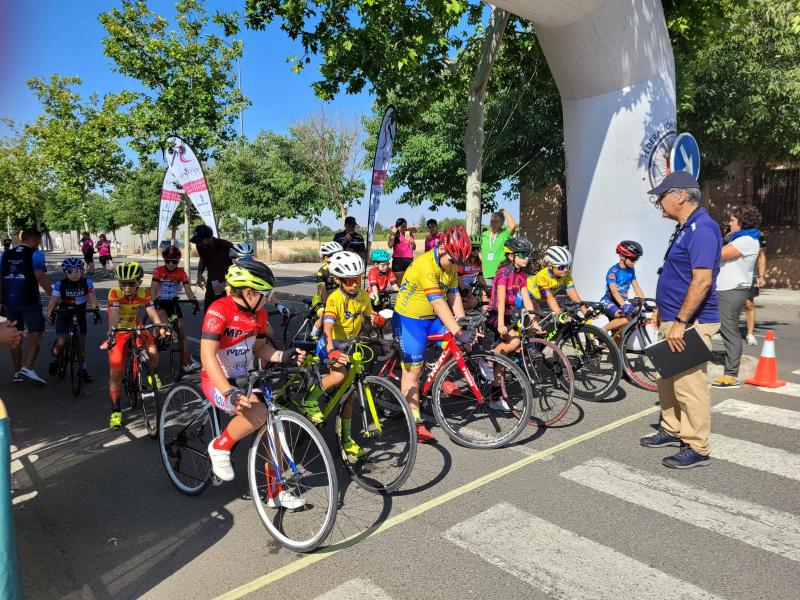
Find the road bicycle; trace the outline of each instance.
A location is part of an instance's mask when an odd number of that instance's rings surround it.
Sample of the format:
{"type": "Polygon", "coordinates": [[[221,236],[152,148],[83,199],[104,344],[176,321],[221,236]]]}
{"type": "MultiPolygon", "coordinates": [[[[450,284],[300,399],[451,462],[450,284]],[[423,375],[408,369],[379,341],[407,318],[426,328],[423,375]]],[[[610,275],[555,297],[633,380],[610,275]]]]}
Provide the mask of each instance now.
{"type": "MultiPolygon", "coordinates": [[[[170,371],[173,383],[179,382],[184,373],[183,369],[184,365],[183,357],[184,339],[185,332],[182,329],[178,315],[174,311],[168,316],[168,321],[172,327],[172,334],[159,339],[159,350],[164,351],[168,351],[170,371]]],[[[193,315],[197,314],[199,310],[199,302],[195,300],[181,299],[176,298],[167,300],[164,307],[162,309],[157,303],[156,308],[162,310],[167,309],[166,303],[179,304],[189,304],[193,305],[193,315]]]]}
{"type": "MultiPolygon", "coordinates": [[[[264,369],[255,369],[234,383],[249,395],[255,392],[266,403],[268,421],[252,437],[248,454],[247,469],[250,492],[259,518],[270,535],[283,546],[296,552],[308,552],[318,547],[330,533],[335,521],[338,504],[338,482],[333,458],[320,432],[304,417],[276,403],[273,388],[288,389],[299,384],[305,387],[310,376],[306,367],[281,367],[269,365],[264,369]],[[303,501],[300,508],[275,510],[269,507],[281,490],[303,501]],[[290,378],[293,383],[287,388],[290,378]]],[[[193,385],[180,383],[171,388],[165,399],[160,413],[159,442],[162,463],[171,482],[182,493],[190,496],[200,494],[211,483],[219,486],[222,482],[213,475],[207,448],[210,442],[221,434],[219,410],[193,385]]]]}
{"type": "Polygon", "coordinates": [[[648,391],[657,391],[656,379],[658,374],[650,359],[644,351],[645,348],[658,341],[658,330],[653,321],[653,313],[656,309],[655,299],[649,298],[632,298],[630,301],[636,309],[631,318],[630,322],[623,326],[614,336],[618,340],[623,364],[624,373],[626,377],[633,385],[648,391]]]}
{"type": "MultiPolygon", "coordinates": [[[[69,319],[69,327],[65,344],[56,360],[58,377],[64,378],[69,369],[72,394],[76,397],[80,394],[83,381],[83,367],[84,359],[81,355],[81,341],[83,337],[80,332],[78,316],[78,311],[86,309],[73,306],[58,306],[54,311],[55,315],[67,315],[69,319]]],[[[94,324],[100,323],[100,316],[99,311],[94,311],[94,324]]]]}

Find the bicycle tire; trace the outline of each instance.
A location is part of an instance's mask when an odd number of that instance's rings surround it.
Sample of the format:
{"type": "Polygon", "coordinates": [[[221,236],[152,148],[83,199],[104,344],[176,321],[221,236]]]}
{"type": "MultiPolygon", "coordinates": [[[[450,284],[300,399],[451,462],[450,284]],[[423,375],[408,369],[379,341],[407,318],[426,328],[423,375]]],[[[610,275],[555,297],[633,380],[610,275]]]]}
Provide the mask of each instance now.
{"type": "Polygon", "coordinates": [[[297,474],[290,468],[281,471],[284,478],[282,489],[307,501],[303,507],[294,511],[269,509],[266,497],[268,485],[267,461],[272,462],[267,456],[270,438],[266,433],[270,422],[259,430],[254,437],[248,456],[248,476],[251,495],[259,518],[271,537],[283,546],[296,552],[309,552],[315,549],[326,539],[334,525],[338,508],[338,483],[335,465],[329,449],[320,432],[304,417],[296,413],[279,409],[271,415],[273,428],[281,428],[298,472],[297,474]],[[311,528],[297,524],[305,518],[313,520],[316,524],[311,528]],[[310,452],[317,453],[306,461],[310,452]],[[300,531],[307,532],[299,536],[300,531]]]}
{"type": "Polygon", "coordinates": [[[65,350],[66,358],[69,364],[71,389],[73,396],[78,397],[80,393],[82,385],[82,366],[78,346],[78,337],[73,333],[69,333],[65,350]]]}
{"type": "Polygon", "coordinates": [[[137,379],[135,376],[135,367],[134,348],[128,345],[124,366],[123,375],[123,388],[131,409],[134,410],[138,407],[138,398],[137,379]]]}
{"type": "Polygon", "coordinates": [[[398,490],[408,478],[414,466],[417,447],[417,438],[415,420],[410,407],[396,386],[387,380],[372,376],[365,376],[362,383],[365,394],[368,389],[373,399],[376,414],[382,430],[378,432],[366,398],[357,393],[352,405],[351,437],[364,450],[364,456],[356,461],[348,458],[342,446],[341,423],[345,402],[341,402],[336,424],[337,440],[344,465],[357,485],[369,492],[387,494],[398,490]]]}
{"type": "Polygon", "coordinates": [[[212,473],[210,460],[207,453],[208,445],[215,435],[210,403],[193,385],[179,384],[173,387],[167,395],[160,410],[158,431],[159,447],[163,465],[171,482],[181,493],[191,496],[201,493],[211,482],[212,473]]]}
{"type": "Polygon", "coordinates": [[[183,376],[182,353],[183,348],[180,333],[180,327],[176,318],[172,323],[174,329],[170,334],[169,361],[171,375],[173,383],[178,383],[183,376]]]}
{"type": "Polygon", "coordinates": [[[139,360],[139,367],[137,375],[137,385],[141,410],[145,427],[150,438],[155,440],[158,436],[158,389],[153,375],[153,371],[149,361],[139,360]]]}
{"type": "Polygon", "coordinates": [[[559,333],[554,340],[571,362],[574,375],[574,396],[586,400],[602,400],[611,395],[618,387],[622,374],[622,359],[618,347],[611,337],[601,328],[591,324],[583,324],[573,329],[569,328],[559,333]],[[600,366],[606,362],[607,366],[601,373],[600,366]],[[599,340],[605,349],[600,346],[591,339],[599,340]]]}
{"type": "Polygon", "coordinates": [[[631,384],[641,389],[653,392],[657,391],[656,381],[657,377],[657,371],[649,358],[643,350],[647,346],[658,340],[652,338],[644,325],[634,325],[623,333],[620,344],[620,348],[625,376],[631,384]],[[642,350],[635,350],[630,347],[634,344],[630,341],[638,335],[639,346],[642,350]]]}
{"type": "Polygon", "coordinates": [[[447,361],[436,376],[431,388],[431,402],[434,416],[438,424],[454,442],[465,447],[477,449],[499,448],[513,441],[529,423],[532,407],[532,393],[526,374],[516,363],[505,356],[483,351],[473,351],[464,354],[464,360],[475,383],[480,389],[485,401],[478,403],[454,357],[447,361]],[[511,409],[507,412],[491,409],[489,405],[490,390],[492,382],[489,376],[479,372],[480,360],[492,363],[492,378],[496,368],[505,369],[502,384],[505,399],[511,409]],[[505,433],[497,431],[502,423],[497,419],[502,415],[511,427],[505,433]],[[443,388],[446,380],[456,387],[453,394],[447,394],[443,388]],[[488,428],[480,428],[486,421],[491,421],[488,428]],[[507,393],[514,384],[513,393],[507,393]]]}
{"type": "Polygon", "coordinates": [[[522,363],[530,382],[533,396],[533,405],[531,415],[531,423],[547,426],[552,426],[562,419],[572,405],[574,394],[574,375],[570,361],[561,349],[553,342],[538,338],[529,338],[522,343],[522,363]]]}

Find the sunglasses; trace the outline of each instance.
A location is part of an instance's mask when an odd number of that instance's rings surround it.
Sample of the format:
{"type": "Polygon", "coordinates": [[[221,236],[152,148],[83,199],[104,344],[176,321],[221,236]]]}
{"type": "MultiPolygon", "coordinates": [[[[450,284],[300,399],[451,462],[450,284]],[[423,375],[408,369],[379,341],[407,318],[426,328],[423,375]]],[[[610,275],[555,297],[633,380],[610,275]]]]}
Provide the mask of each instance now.
{"type": "Polygon", "coordinates": [[[571,265],[567,264],[565,265],[553,265],[553,268],[560,270],[567,270],[569,269],[571,265]]]}
{"type": "Polygon", "coordinates": [[[65,270],[66,275],[80,275],[84,272],[84,268],[69,268],[65,270]]]}
{"type": "Polygon", "coordinates": [[[526,260],[530,258],[530,256],[528,253],[522,252],[517,252],[519,253],[515,253],[516,257],[517,257],[523,260],[526,260]]]}
{"type": "Polygon", "coordinates": [[[177,265],[179,262],[179,260],[164,260],[164,263],[167,264],[172,264],[177,265]]]}
{"type": "Polygon", "coordinates": [[[352,285],[357,284],[361,282],[362,278],[361,276],[355,276],[357,277],[353,277],[343,278],[341,280],[343,284],[344,285],[352,285]]]}
{"type": "Polygon", "coordinates": [[[133,288],[138,287],[139,284],[138,281],[120,281],[119,284],[120,288],[126,289],[127,288],[133,288]]]}
{"type": "Polygon", "coordinates": [[[256,290],[251,288],[254,292],[258,293],[264,300],[269,301],[270,301],[273,296],[274,292],[273,290],[256,290]]]}

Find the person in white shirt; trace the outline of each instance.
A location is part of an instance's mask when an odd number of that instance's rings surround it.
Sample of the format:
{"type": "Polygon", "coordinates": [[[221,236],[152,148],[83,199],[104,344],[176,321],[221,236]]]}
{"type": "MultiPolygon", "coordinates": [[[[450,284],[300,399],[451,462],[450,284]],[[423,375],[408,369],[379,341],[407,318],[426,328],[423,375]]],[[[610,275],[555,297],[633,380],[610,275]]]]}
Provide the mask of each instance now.
{"type": "Polygon", "coordinates": [[[726,388],[739,387],[738,371],[742,352],[742,337],[739,327],[739,319],[745,303],[749,295],[757,259],[759,254],[761,233],[758,229],[762,220],[759,210],[751,205],[739,205],[731,214],[729,219],[730,233],[723,240],[720,269],[716,284],[721,322],[720,332],[725,346],[725,361],[724,374],[711,384],[716,388],[726,388]]]}

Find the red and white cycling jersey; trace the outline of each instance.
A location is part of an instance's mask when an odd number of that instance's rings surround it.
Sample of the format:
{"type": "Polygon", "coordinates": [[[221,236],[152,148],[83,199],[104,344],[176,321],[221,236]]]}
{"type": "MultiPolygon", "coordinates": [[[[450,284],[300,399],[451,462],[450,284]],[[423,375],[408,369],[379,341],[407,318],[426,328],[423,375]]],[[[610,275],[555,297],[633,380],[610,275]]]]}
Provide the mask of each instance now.
{"type": "MultiPolygon", "coordinates": [[[[253,349],[256,339],[263,339],[267,337],[269,328],[266,311],[262,308],[255,315],[239,307],[230,295],[212,302],[205,315],[202,327],[202,339],[218,341],[219,345],[216,355],[224,374],[229,378],[239,377],[247,373],[253,365],[253,349]]],[[[203,382],[207,379],[206,369],[203,369],[201,375],[203,382]]]]}
{"type": "Polygon", "coordinates": [[[152,275],[152,281],[159,283],[157,298],[166,300],[177,298],[184,284],[189,282],[188,276],[183,268],[178,267],[171,271],[167,270],[163,265],[156,268],[152,275]]]}

